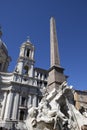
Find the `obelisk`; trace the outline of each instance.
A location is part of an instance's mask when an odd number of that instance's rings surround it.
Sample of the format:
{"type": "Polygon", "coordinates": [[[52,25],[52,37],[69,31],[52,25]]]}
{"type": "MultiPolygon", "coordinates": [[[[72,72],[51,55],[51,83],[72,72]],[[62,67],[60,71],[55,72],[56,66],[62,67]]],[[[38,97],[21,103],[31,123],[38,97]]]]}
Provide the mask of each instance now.
{"type": "Polygon", "coordinates": [[[59,52],[58,43],[56,29],[55,19],[52,17],[51,16],[50,23],[50,66],[48,78],[48,87],[50,92],[53,88],[54,88],[58,89],[61,84],[65,81],[66,81],[67,76],[66,76],[63,74],[64,70],[65,69],[61,67],[60,63],[59,52]]]}
{"type": "Polygon", "coordinates": [[[50,63],[51,61],[50,65],[51,67],[54,66],[60,66],[60,60],[59,56],[58,43],[56,31],[56,27],[54,18],[52,17],[51,16],[50,23],[50,63]]]}

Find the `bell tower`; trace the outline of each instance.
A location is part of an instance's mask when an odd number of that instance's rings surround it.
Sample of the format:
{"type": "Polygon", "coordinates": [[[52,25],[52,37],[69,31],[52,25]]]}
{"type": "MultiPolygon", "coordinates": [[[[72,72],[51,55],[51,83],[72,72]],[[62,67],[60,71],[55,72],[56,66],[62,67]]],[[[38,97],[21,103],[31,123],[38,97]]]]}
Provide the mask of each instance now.
{"type": "Polygon", "coordinates": [[[60,62],[59,53],[58,42],[57,38],[56,29],[55,19],[52,17],[51,16],[50,23],[50,66],[48,80],[48,87],[50,92],[53,88],[59,89],[59,86],[65,81],[66,81],[67,76],[64,75],[64,68],[61,67],[60,62]]]}
{"type": "Polygon", "coordinates": [[[26,75],[30,77],[33,77],[33,73],[34,61],[35,63],[34,58],[34,47],[32,43],[31,43],[29,39],[27,39],[27,41],[22,44],[20,48],[19,59],[18,57],[17,65],[15,71],[16,72],[20,74],[21,75],[26,75]]]}

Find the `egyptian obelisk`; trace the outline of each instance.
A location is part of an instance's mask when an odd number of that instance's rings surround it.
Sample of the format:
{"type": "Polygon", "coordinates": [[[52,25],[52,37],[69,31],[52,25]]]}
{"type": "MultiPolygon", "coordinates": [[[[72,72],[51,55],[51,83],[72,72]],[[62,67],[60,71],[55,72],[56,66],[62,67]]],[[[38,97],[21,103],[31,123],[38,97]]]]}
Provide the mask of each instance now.
{"type": "Polygon", "coordinates": [[[50,23],[50,66],[48,80],[48,87],[50,91],[54,88],[58,89],[59,85],[60,86],[65,80],[66,82],[67,76],[64,75],[64,68],[61,67],[60,63],[59,52],[58,43],[56,29],[55,19],[52,17],[51,16],[50,23]]]}

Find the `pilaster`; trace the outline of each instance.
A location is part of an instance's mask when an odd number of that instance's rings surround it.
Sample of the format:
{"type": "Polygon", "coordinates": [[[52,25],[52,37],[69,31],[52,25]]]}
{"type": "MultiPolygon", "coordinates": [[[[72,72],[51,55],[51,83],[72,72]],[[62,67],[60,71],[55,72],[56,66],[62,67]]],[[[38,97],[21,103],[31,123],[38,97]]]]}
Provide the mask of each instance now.
{"type": "Polygon", "coordinates": [[[32,100],[32,96],[30,95],[29,94],[28,103],[28,108],[31,104],[32,100]]]}
{"type": "Polygon", "coordinates": [[[37,95],[34,95],[33,98],[33,107],[36,107],[37,105],[37,95]]]}
{"type": "Polygon", "coordinates": [[[12,120],[17,120],[18,110],[19,98],[19,93],[15,93],[13,106],[12,117],[11,116],[12,120]]]}
{"type": "Polygon", "coordinates": [[[3,119],[5,111],[6,104],[7,98],[7,92],[4,92],[4,97],[3,104],[1,112],[1,119],[3,119]]]}
{"type": "Polygon", "coordinates": [[[13,95],[13,94],[10,90],[7,97],[7,99],[5,111],[4,119],[6,120],[10,120],[11,113],[12,109],[13,95]]]}

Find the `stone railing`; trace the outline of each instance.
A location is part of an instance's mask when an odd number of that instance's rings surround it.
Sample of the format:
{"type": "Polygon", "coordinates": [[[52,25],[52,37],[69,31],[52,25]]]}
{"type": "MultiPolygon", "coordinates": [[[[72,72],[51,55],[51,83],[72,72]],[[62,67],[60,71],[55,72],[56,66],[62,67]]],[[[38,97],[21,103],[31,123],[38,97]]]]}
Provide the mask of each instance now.
{"type": "Polygon", "coordinates": [[[37,80],[31,77],[29,77],[25,75],[21,75],[14,73],[13,80],[13,82],[16,82],[29,85],[33,86],[37,86],[37,80]]]}
{"type": "Polygon", "coordinates": [[[37,86],[37,80],[32,78],[33,77],[29,77],[25,75],[20,75],[16,73],[8,73],[0,72],[0,82],[5,83],[15,82],[19,83],[26,84],[33,86],[37,86]]]}
{"type": "Polygon", "coordinates": [[[13,79],[13,73],[8,73],[0,72],[0,82],[7,83],[11,82],[13,79]]]}

